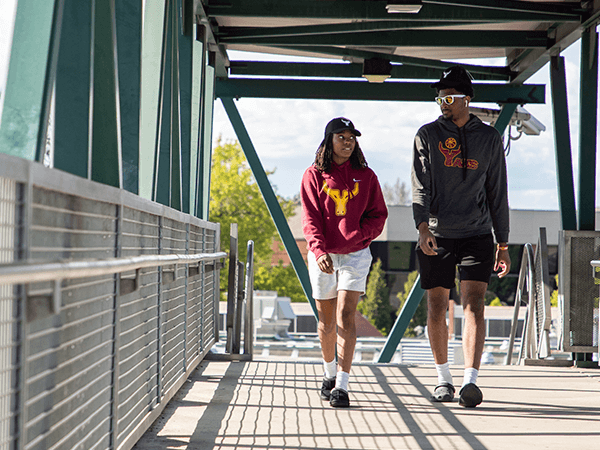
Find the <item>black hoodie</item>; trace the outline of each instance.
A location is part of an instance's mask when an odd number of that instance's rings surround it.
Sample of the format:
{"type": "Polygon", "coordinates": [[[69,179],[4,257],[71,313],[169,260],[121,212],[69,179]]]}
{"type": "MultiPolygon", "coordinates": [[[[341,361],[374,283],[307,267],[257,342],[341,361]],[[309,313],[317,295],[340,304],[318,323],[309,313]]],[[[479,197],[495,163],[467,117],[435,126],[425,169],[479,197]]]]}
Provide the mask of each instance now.
{"type": "Polygon", "coordinates": [[[413,164],[411,178],[413,202],[413,213],[416,227],[422,222],[427,222],[434,236],[448,238],[464,238],[490,233],[493,229],[497,242],[508,242],[509,232],[509,210],[507,190],[507,172],[501,136],[496,129],[483,123],[480,119],[471,114],[469,121],[461,128],[441,116],[435,121],[421,127],[415,138],[413,152],[413,164]]]}

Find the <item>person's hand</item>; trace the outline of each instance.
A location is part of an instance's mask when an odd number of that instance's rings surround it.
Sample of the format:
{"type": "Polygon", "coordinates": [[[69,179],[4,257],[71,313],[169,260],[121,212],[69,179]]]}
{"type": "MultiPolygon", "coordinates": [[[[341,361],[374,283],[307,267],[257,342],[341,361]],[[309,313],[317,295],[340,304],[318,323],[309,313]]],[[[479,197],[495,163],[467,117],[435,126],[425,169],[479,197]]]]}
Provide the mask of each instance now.
{"type": "Polygon", "coordinates": [[[419,232],[419,236],[418,245],[425,255],[431,256],[435,256],[437,254],[435,250],[438,248],[436,240],[434,236],[429,229],[428,225],[423,221],[418,228],[419,232]]]}
{"type": "Polygon", "coordinates": [[[498,244],[496,251],[495,258],[494,271],[500,270],[498,277],[501,278],[508,274],[511,266],[511,262],[506,242],[502,244],[498,244]]]}
{"type": "Polygon", "coordinates": [[[321,271],[325,273],[333,274],[334,273],[333,264],[332,260],[329,254],[324,254],[319,257],[317,261],[318,266],[321,271]]]}

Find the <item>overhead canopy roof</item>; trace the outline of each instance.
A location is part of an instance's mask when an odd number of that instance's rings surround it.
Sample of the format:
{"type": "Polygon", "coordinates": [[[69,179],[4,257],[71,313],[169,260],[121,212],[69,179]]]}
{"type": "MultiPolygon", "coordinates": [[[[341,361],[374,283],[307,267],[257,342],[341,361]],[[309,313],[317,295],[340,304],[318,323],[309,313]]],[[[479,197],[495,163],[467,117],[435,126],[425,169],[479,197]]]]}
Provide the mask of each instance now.
{"type": "Polygon", "coordinates": [[[578,39],[584,29],[596,26],[600,15],[600,0],[585,2],[554,1],[438,0],[404,1],[358,0],[208,0],[195,4],[199,22],[207,27],[207,39],[216,55],[215,64],[218,78],[217,95],[232,97],[339,98],[362,98],[390,100],[419,100],[432,97],[428,83],[418,83],[411,80],[439,79],[440,70],[449,66],[451,60],[470,58],[504,58],[504,65],[466,65],[475,78],[478,101],[526,103],[545,102],[543,86],[529,85],[526,89],[521,85],[551,59],[578,39]],[[331,63],[291,63],[263,61],[237,61],[228,59],[227,50],[314,57],[332,59],[331,63]],[[389,69],[392,78],[382,84],[368,83],[362,78],[365,60],[374,62],[389,69]],[[422,4],[419,13],[390,13],[390,7],[422,4]],[[306,82],[307,78],[326,77],[337,81],[306,82]],[[360,81],[362,85],[353,84],[350,91],[346,83],[360,81]]]}

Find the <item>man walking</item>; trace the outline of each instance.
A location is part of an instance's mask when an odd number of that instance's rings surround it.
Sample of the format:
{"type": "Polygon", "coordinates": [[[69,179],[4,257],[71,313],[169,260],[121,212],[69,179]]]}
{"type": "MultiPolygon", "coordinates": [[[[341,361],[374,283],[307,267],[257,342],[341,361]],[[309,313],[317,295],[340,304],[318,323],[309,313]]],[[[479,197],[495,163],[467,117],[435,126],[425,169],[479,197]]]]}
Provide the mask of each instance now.
{"type": "Polygon", "coordinates": [[[500,270],[499,277],[505,276],[510,270],[510,258],[508,253],[509,215],[506,166],[501,136],[496,130],[469,113],[468,104],[474,96],[470,73],[460,66],[453,66],[444,71],[439,81],[431,85],[438,93],[436,100],[440,106],[442,115],[435,121],[421,127],[415,136],[411,179],[413,198],[413,215],[419,235],[417,249],[422,287],[427,291],[428,311],[427,328],[438,376],[438,382],[430,399],[435,402],[450,402],[454,399],[455,389],[448,363],[448,332],[446,317],[450,291],[455,285],[456,267],[459,273],[461,302],[464,312],[463,349],[465,366],[463,380],[459,395],[459,404],[465,407],[475,407],[483,401],[483,394],[476,384],[485,340],[484,297],[493,270],[500,270]],[[494,249],[494,235],[497,243],[494,249]]]}

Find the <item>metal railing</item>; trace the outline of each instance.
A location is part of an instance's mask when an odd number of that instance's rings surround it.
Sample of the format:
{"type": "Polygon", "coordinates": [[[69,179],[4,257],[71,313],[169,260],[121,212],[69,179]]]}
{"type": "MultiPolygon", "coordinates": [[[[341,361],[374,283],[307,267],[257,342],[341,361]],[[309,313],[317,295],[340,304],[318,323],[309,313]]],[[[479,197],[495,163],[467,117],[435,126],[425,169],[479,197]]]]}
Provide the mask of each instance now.
{"type": "Polygon", "coordinates": [[[540,236],[535,251],[529,242],[524,245],[514,305],[514,310],[507,352],[505,359],[505,364],[510,365],[512,361],[512,356],[519,318],[519,309],[521,302],[527,303],[527,307],[523,329],[523,335],[519,352],[518,363],[524,358],[544,358],[551,355],[549,334],[551,319],[547,244],[545,228],[540,228],[540,236]]]}
{"type": "Polygon", "coordinates": [[[130,449],[156,418],[218,339],[219,261],[227,255],[219,250],[219,226],[146,200],[127,192],[43,167],[21,159],[0,154],[0,358],[0,449],[130,449]]]}

